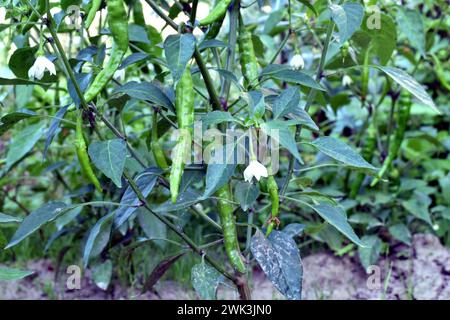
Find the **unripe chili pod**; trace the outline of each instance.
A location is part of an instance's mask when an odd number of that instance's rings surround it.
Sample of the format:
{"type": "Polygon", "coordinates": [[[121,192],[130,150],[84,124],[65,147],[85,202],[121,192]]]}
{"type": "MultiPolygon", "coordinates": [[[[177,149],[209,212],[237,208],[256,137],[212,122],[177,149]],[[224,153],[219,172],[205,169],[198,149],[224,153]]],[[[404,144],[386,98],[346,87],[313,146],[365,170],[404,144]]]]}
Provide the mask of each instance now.
{"type": "Polygon", "coordinates": [[[75,143],[76,151],[78,159],[83,175],[90,180],[90,181],[101,194],[102,190],[100,183],[95,175],[90,163],[89,156],[87,150],[86,144],[83,136],[82,125],[82,117],[81,113],[77,115],[76,128],[76,136],[75,143]]]}
{"type": "Polygon", "coordinates": [[[257,85],[258,77],[258,65],[256,57],[252,40],[252,34],[245,26],[241,25],[239,29],[238,43],[240,55],[240,63],[242,71],[244,78],[244,85],[247,89],[251,85],[257,85]]]}
{"type": "Polygon", "coordinates": [[[110,57],[103,69],[97,75],[87,90],[84,95],[86,102],[92,101],[102,91],[112,78],[115,72],[122,62],[123,57],[128,49],[128,20],[123,0],[107,0],[108,20],[109,29],[113,38],[113,42],[110,57]]]}
{"type": "Polygon", "coordinates": [[[220,0],[214,7],[210,13],[203,19],[199,22],[200,26],[203,26],[208,25],[220,19],[225,15],[228,8],[232,1],[233,0],[220,0]]]}
{"type": "Polygon", "coordinates": [[[234,209],[232,203],[233,199],[232,194],[229,187],[229,184],[226,184],[218,190],[215,194],[218,198],[217,203],[220,220],[223,232],[224,239],[224,243],[226,251],[227,256],[231,264],[235,269],[241,273],[245,273],[246,269],[242,255],[240,251],[237,235],[236,223],[234,213],[233,215],[234,209]]]}
{"type": "Polygon", "coordinates": [[[175,203],[177,199],[184,169],[184,162],[189,153],[194,120],[194,91],[192,78],[189,65],[188,64],[182,76],[176,85],[175,92],[175,105],[177,116],[178,127],[180,131],[174,151],[172,154],[172,164],[170,176],[170,189],[172,202],[175,203]]]}
{"type": "Polygon", "coordinates": [[[269,175],[267,179],[267,186],[269,193],[271,201],[271,216],[269,220],[267,228],[266,235],[267,237],[271,233],[274,227],[278,225],[279,207],[279,193],[278,186],[273,176],[274,175],[269,175]]]}

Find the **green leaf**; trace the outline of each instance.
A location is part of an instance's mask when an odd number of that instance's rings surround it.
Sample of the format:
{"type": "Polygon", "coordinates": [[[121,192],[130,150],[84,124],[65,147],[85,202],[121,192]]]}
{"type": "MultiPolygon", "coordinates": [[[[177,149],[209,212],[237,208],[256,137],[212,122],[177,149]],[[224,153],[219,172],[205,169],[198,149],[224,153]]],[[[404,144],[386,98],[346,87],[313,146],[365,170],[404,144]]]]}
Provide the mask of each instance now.
{"type": "MultiPolygon", "coordinates": [[[[150,239],[167,239],[167,226],[147,210],[143,208],[140,208],[137,215],[138,221],[147,238],[150,239]]],[[[155,242],[159,247],[164,248],[166,244],[166,242],[162,240],[156,240],[155,242]]]]}
{"type": "Polygon", "coordinates": [[[285,12],[284,8],[279,10],[275,10],[271,12],[266,20],[265,25],[264,23],[263,33],[268,34],[270,34],[274,28],[278,26],[282,20],[285,14],[285,12]]]}
{"type": "Polygon", "coordinates": [[[151,290],[153,287],[158,281],[170,268],[174,263],[178,261],[178,259],[185,255],[187,251],[182,251],[184,252],[179,253],[164,260],[158,263],[158,264],[153,270],[146,280],[143,288],[142,292],[146,292],[151,290]]]}
{"type": "Polygon", "coordinates": [[[112,139],[110,140],[93,142],[89,145],[88,152],[91,159],[95,166],[106,176],[111,179],[118,188],[122,187],[121,177],[122,177],[124,167],[127,153],[126,143],[121,139],[112,139]]]}
{"type": "Polygon", "coordinates": [[[230,71],[224,69],[216,68],[207,68],[220,74],[220,76],[234,84],[240,91],[243,91],[244,89],[241,84],[240,84],[238,79],[235,74],[230,71]]]}
{"type": "Polygon", "coordinates": [[[123,69],[137,62],[143,61],[144,60],[148,58],[149,56],[148,54],[140,52],[135,52],[137,53],[133,53],[125,58],[122,62],[119,68],[119,69],[123,69]]]}
{"type": "Polygon", "coordinates": [[[249,108],[251,111],[251,115],[257,119],[262,119],[263,116],[265,112],[265,99],[263,94],[259,91],[251,91],[243,95],[243,98],[247,101],[249,108]]]}
{"type": "Polygon", "coordinates": [[[43,158],[45,159],[49,147],[54,137],[57,133],[58,128],[60,123],[69,107],[69,105],[67,105],[60,108],[55,115],[55,116],[52,120],[49,128],[46,135],[47,137],[45,142],[43,154],[43,158]]]}
{"type": "Polygon", "coordinates": [[[27,154],[34,146],[44,133],[45,124],[41,123],[36,123],[36,124],[28,126],[22,130],[15,132],[12,138],[6,159],[6,167],[9,168],[27,154]]]}
{"type": "Polygon", "coordinates": [[[90,258],[98,256],[103,250],[105,248],[109,241],[113,223],[115,211],[113,211],[101,217],[90,231],[87,239],[85,245],[83,252],[83,260],[85,269],[88,265],[90,258]]]}
{"type": "Polygon", "coordinates": [[[131,81],[115,89],[114,94],[119,93],[126,94],[131,97],[140,100],[149,101],[155,104],[155,105],[164,107],[169,110],[175,113],[175,109],[173,103],[163,91],[162,89],[155,85],[151,83],[147,82],[141,82],[131,81]]]}
{"type": "Polygon", "coordinates": [[[6,267],[0,267],[0,281],[19,280],[31,275],[35,272],[32,271],[28,271],[17,269],[10,268],[6,267]]]}
{"type": "Polygon", "coordinates": [[[219,111],[215,111],[209,112],[206,114],[201,118],[202,124],[205,128],[206,127],[210,125],[216,125],[225,122],[233,122],[237,121],[229,112],[219,111]]]}
{"type": "Polygon", "coordinates": [[[364,10],[362,6],[358,3],[352,2],[347,2],[342,6],[335,4],[330,5],[331,17],[337,26],[339,31],[339,42],[342,44],[348,40],[360,27],[364,16],[364,10]]]}
{"type": "Polygon", "coordinates": [[[12,238],[8,244],[5,248],[6,249],[10,248],[14,246],[30,235],[37,230],[43,225],[55,219],[64,212],[63,208],[66,208],[66,204],[62,202],[49,202],[38,209],[30,213],[23,221],[19,226],[12,238]]]}
{"type": "Polygon", "coordinates": [[[26,47],[20,48],[14,51],[10,58],[8,65],[12,72],[19,78],[28,79],[28,70],[33,66],[35,59],[35,54],[39,48],[36,46],[34,47],[26,47]]]}
{"type": "Polygon", "coordinates": [[[16,217],[4,214],[0,212],[0,223],[6,223],[17,222],[21,222],[22,220],[22,218],[18,217],[16,217]]]}
{"type": "Polygon", "coordinates": [[[419,51],[423,55],[425,52],[425,35],[424,26],[421,13],[417,10],[411,10],[404,8],[400,7],[397,12],[396,17],[397,22],[400,28],[400,31],[405,34],[411,45],[419,51]]]}
{"type": "Polygon", "coordinates": [[[376,171],[377,169],[366,161],[366,160],[351,147],[340,140],[335,138],[329,137],[321,137],[308,144],[309,144],[317,148],[318,150],[332,158],[349,166],[355,168],[372,171],[376,171]]]}
{"type": "Polygon", "coordinates": [[[272,109],[274,119],[285,116],[286,114],[290,113],[299,108],[300,96],[300,92],[299,88],[295,87],[290,87],[282,92],[273,102],[272,109]]]}
{"type": "Polygon", "coordinates": [[[419,191],[414,191],[413,197],[408,200],[401,202],[402,206],[414,216],[426,222],[431,226],[432,222],[430,216],[429,209],[428,209],[432,202],[429,196],[419,191]]]}
{"type": "Polygon", "coordinates": [[[307,0],[296,0],[303,4],[313,12],[316,17],[318,16],[318,14],[316,10],[312,4],[307,0]]]}
{"type": "Polygon", "coordinates": [[[275,120],[260,124],[261,128],[264,132],[266,134],[279,143],[284,147],[298,160],[300,164],[303,164],[303,161],[298,150],[294,136],[294,135],[289,129],[287,125],[287,121],[275,120]]]}
{"type": "Polygon", "coordinates": [[[410,232],[408,228],[405,224],[400,223],[390,226],[388,229],[389,233],[396,239],[408,245],[411,245],[411,241],[412,237],[410,232]]]}
{"type": "Polygon", "coordinates": [[[158,213],[163,213],[177,211],[182,210],[200,201],[203,197],[202,197],[197,193],[191,190],[187,190],[179,195],[175,204],[170,200],[167,201],[162,204],[158,207],[153,210],[158,213]]]}
{"type": "Polygon", "coordinates": [[[222,275],[215,269],[205,263],[199,263],[201,264],[194,265],[191,270],[191,278],[192,284],[196,292],[202,300],[215,300],[218,286],[224,279],[222,275]]]}
{"type": "Polygon", "coordinates": [[[231,178],[234,172],[237,165],[235,164],[226,164],[228,163],[222,164],[223,163],[215,164],[208,164],[206,176],[206,184],[205,191],[201,199],[206,199],[210,196],[221,187],[227,183],[231,178]]]}
{"type": "Polygon", "coordinates": [[[92,278],[94,282],[97,286],[98,287],[103,290],[107,290],[111,280],[113,267],[111,260],[108,259],[102,263],[96,264],[92,269],[92,278]]]}
{"type": "MultiPolygon", "coordinates": [[[[269,77],[282,81],[298,84],[307,87],[312,88],[323,91],[327,90],[319,84],[309,75],[303,72],[295,70],[287,69],[282,69],[269,74],[269,77]]],[[[262,75],[267,75],[266,73],[262,75]]]]}
{"type": "MultiPolygon", "coordinates": [[[[129,219],[132,214],[137,210],[141,203],[137,196],[133,190],[129,185],[123,195],[120,202],[123,205],[127,205],[117,209],[115,215],[115,224],[116,228],[118,228],[129,219]]],[[[148,196],[154,187],[158,178],[158,174],[162,173],[161,169],[154,167],[152,167],[145,170],[136,177],[135,182],[142,194],[146,197],[148,196]]]]}
{"type": "Polygon", "coordinates": [[[366,245],[366,247],[359,247],[358,250],[360,261],[366,271],[370,265],[376,264],[380,255],[382,246],[382,242],[378,236],[374,235],[364,236],[362,239],[366,245]]]}
{"type": "Polygon", "coordinates": [[[128,27],[129,42],[135,42],[140,43],[151,44],[150,39],[149,41],[148,36],[145,28],[142,26],[135,24],[131,24],[128,27]]]}
{"type": "Polygon", "coordinates": [[[365,244],[361,241],[347,221],[347,218],[345,213],[341,207],[329,205],[329,204],[322,203],[320,204],[311,206],[312,209],[317,213],[326,221],[333,226],[353,242],[359,246],[365,246],[365,244]]]}
{"type": "Polygon", "coordinates": [[[167,37],[164,43],[164,51],[168,66],[171,71],[173,77],[174,83],[177,83],[183,74],[187,64],[192,57],[195,50],[196,43],[196,39],[190,32],[185,34],[177,35],[171,35],[167,37]]]}
{"type": "Polygon", "coordinates": [[[396,47],[397,41],[397,36],[396,25],[392,18],[388,15],[383,13],[372,12],[366,14],[361,25],[361,30],[356,32],[352,38],[355,45],[360,50],[358,60],[362,65],[366,51],[370,48],[369,61],[373,61],[373,57],[377,59],[381,65],[385,65],[391,57],[396,47]]]}
{"type": "Polygon", "coordinates": [[[251,252],[264,272],[277,289],[289,300],[301,300],[303,269],[299,250],[295,242],[289,234],[275,230],[271,231],[268,240],[258,229],[251,240],[251,252]]]}
{"type": "Polygon", "coordinates": [[[32,117],[36,116],[38,115],[34,112],[29,110],[24,110],[10,113],[3,116],[0,120],[0,135],[2,135],[8,130],[13,127],[16,123],[22,120],[32,117]]]}
{"type": "Polygon", "coordinates": [[[234,191],[234,195],[235,199],[240,205],[243,211],[247,211],[253,204],[256,200],[259,195],[259,188],[258,186],[251,183],[245,182],[240,182],[238,183],[237,183],[234,191]]]}
{"type": "Polygon", "coordinates": [[[392,67],[378,66],[373,66],[379,69],[387,74],[391,78],[396,82],[403,88],[405,89],[427,106],[429,107],[439,114],[441,113],[437,108],[432,99],[421,85],[412,77],[402,70],[397,68],[392,67]]]}

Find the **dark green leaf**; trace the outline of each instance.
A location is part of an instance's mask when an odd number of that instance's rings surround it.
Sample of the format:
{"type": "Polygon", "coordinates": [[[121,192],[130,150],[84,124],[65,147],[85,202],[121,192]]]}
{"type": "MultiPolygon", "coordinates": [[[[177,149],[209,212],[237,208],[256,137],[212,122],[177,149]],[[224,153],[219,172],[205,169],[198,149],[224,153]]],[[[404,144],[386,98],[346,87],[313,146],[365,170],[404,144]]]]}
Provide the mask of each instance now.
{"type": "Polygon", "coordinates": [[[11,128],[18,122],[25,119],[36,116],[38,115],[34,112],[29,110],[25,110],[13,112],[5,115],[0,119],[0,135],[1,135],[11,128]]]}
{"type": "Polygon", "coordinates": [[[261,128],[264,132],[266,134],[279,143],[284,147],[303,165],[303,161],[298,150],[295,140],[294,135],[289,129],[287,125],[287,121],[274,120],[261,124],[261,128]]]}
{"type": "Polygon", "coordinates": [[[402,87],[405,89],[427,106],[434,110],[435,112],[440,113],[440,112],[437,108],[432,99],[421,85],[412,77],[402,70],[397,68],[392,67],[378,66],[374,66],[384,72],[402,87]]]}
{"type": "MultiPolygon", "coordinates": [[[[129,185],[126,190],[121,199],[120,203],[127,206],[120,207],[116,211],[115,218],[115,222],[116,228],[119,228],[122,224],[128,220],[131,215],[135,212],[141,203],[137,196],[133,190],[129,185]]],[[[142,194],[146,197],[148,196],[155,185],[157,180],[158,175],[162,172],[159,168],[152,167],[147,169],[143,172],[139,174],[135,180],[135,182],[142,194]]]]}
{"type": "Polygon", "coordinates": [[[364,236],[362,239],[366,245],[366,247],[359,247],[358,250],[360,261],[366,271],[369,266],[376,264],[379,258],[381,252],[382,242],[377,235],[371,235],[369,236],[364,236]]]}
{"type": "Polygon", "coordinates": [[[109,241],[113,223],[115,211],[113,211],[101,217],[90,231],[83,252],[83,262],[85,267],[87,267],[89,262],[90,258],[98,256],[103,250],[105,248],[109,241]]]}
{"type": "Polygon", "coordinates": [[[90,144],[88,149],[89,155],[96,167],[104,174],[112,180],[117,187],[122,188],[122,183],[121,178],[123,173],[127,152],[126,143],[121,139],[110,139],[112,140],[100,141],[96,141],[90,144]]]}
{"type": "Polygon", "coordinates": [[[1,213],[0,214],[0,223],[10,223],[12,222],[16,223],[17,222],[21,222],[23,219],[19,217],[16,217],[8,215],[1,213]]]}
{"type": "Polygon", "coordinates": [[[251,240],[251,252],[264,272],[277,289],[290,300],[301,300],[303,270],[299,251],[295,242],[290,235],[274,230],[270,234],[268,240],[258,229],[251,240]]]}
{"type": "Polygon", "coordinates": [[[341,207],[329,205],[329,204],[322,203],[317,205],[313,205],[312,208],[326,221],[333,226],[353,242],[359,246],[365,246],[365,244],[361,241],[347,221],[346,215],[341,207]]]}
{"type": "Polygon", "coordinates": [[[119,93],[126,94],[131,97],[136,99],[149,101],[159,106],[164,107],[173,112],[175,112],[173,104],[166,94],[157,86],[151,83],[147,82],[139,82],[131,81],[117,88],[113,93],[119,93]]]}
{"type": "Polygon", "coordinates": [[[140,52],[135,52],[137,53],[133,53],[125,58],[122,62],[119,68],[119,69],[123,69],[137,62],[142,61],[148,58],[148,54],[140,52]]]}
{"type": "Polygon", "coordinates": [[[236,184],[234,192],[234,196],[235,200],[239,203],[243,211],[247,211],[253,204],[256,200],[259,195],[259,190],[258,186],[251,183],[245,182],[240,182],[236,184]]]}
{"type": "Polygon", "coordinates": [[[6,249],[16,245],[17,244],[37,230],[43,225],[55,219],[64,212],[63,208],[66,208],[66,204],[62,202],[49,202],[38,209],[30,213],[23,221],[19,226],[12,238],[8,244],[5,248],[6,249]]]}
{"type": "Polygon", "coordinates": [[[194,265],[191,270],[191,278],[192,284],[196,292],[202,300],[216,300],[216,293],[218,285],[223,281],[223,276],[215,269],[211,267],[205,263],[199,263],[201,264],[194,265]]]}
{"type": "Polygon", "coordinates": [[[338,139],[326,136],[315,140],[310,144],[315,147],[320,151],[332,158],[345,164],[351,167],[372,171],[376,171],[377,169],[366,161],[366,160],[351,147],[338,139]]]}
{"type": "Polygon", "coordinates": [[[207,168],[206,180],[206,184],[205,191],[202,197],[204,200],[210,196],[221,187],[227,183],[231,178],[236,168],[236,164],[226,164],[219,163],[217,164],[209,164],[207,168]]]}
{"type": "Polygon", "coordinates": [[[348,40],[360,27],[364,14],[364,10],[362,6],[358,3],[351,2],[347,2],[342,6],[335,4],[330,5],[331,15],[333,20],[337,26],[339,31],[339,42],[342,44],[348,40]]]}
{"type": "Polygon", "coordinates": [[[411,245],[411,239],[412,237],[410,232],[408,228],[405,224],[400,223],[390,226],[388,229],[390,234],[396,239],[408,245],[411,245]]]}
{"type": "Polygon", "coordinates": [[[52,120],[49,128],[47,132],[47,137],[45,143],[43,155],[44,160],[45,159],[49,147],[54,137],[57,133],[57,130],[59,126],[59,124],[64,117],[65,114],[69,106],[70,105],[67,105],[60,108],[55,115],[55,116],[52,120]]]}
{"type": "Polygon", "coordinates": [[[191,58],[195,50],[196,42],[195,38],[192,34],[188,33],[187,34],[175,35],[171,35],[167,37],[164,43],[164,50],[168,66],[172,73],[173,78],[175,84],[180,79],[185,69],[188,62],[191,58]]]}
{"type": "Polygon", "coordinates": [[[323,91],[327,91],[319,84],[309,75],[303,72],[289,69],[282,69],[278,71],[271,73],[269,77],[282,81],[289,82],[301,85],[307,87],[312,88],[323,91]]]}
{"type": "Polygon", "coordinates": [[[103,290],[107,290],[111,280],[113,266],[111,260],[107,260],[103,262],[95,265],[92,269],[92,278],[94,282],[99,288],[103,290]]]}

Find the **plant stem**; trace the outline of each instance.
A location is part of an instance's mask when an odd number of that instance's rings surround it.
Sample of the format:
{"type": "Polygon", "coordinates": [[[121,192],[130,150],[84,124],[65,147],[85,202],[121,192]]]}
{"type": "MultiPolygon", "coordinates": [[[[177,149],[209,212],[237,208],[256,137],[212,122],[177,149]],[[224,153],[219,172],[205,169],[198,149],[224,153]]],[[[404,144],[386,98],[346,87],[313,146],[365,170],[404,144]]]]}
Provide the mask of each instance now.
{"type": "MultiPolygon", "coordinates": [[[[328,27],[325,41],[321,57],[317,71],[316,76],[316,81],[319,82],[322,75],[323,70],[325,63],[329,45],[330,44],[333,31],[334,27],[334,23],[330,20],[328,27]]],[[[294,170],[295,159],[291,153],[290,155],[288,169],[288,173],[280,192],[280,195],[283,196],[286,192],[294,170]]],[[[308,95],[307,101],[305,105],[305,110],[307,113],[311,105],[315,98],[318,89],[311,88],[311,89],[308,95]]],[[[299,124],[296,128],[295,139],[297,140],[300,136],[302,127],[299,124]]]]}

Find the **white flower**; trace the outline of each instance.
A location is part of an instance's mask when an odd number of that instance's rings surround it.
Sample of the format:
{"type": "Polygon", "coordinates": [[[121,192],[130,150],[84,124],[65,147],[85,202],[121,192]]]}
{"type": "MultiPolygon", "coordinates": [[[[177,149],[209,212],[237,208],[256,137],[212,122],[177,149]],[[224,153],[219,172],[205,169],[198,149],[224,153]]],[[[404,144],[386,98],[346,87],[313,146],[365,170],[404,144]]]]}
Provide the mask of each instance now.
{"type": "Polygon", "coordinates": [[[304,67],[304,60],[301,54],[296,54],[291,58],[290,62],[290,66],[295,69],[303,69],[304,67]]]}
{"type": "Polygon", "coordinates": [[[125,69],[119,69],[115,71],[114,76],[113,76],[115,80],[121,81],[125,79],[125,69]]]}
{"type": "Polygon", "coordinates": [[[256,160],[250,160],[250,162],[246,169],[244,171],[244,180],[250,183],[251,183],[253,177],[254,177],[259,181],[261,177],[268,177],[268,172],[266,167],[262,164],[256,160]]]}
{"type": "Polygon", "coordinates": [[[28,74],[29,78],[34,78],[40,80],[42,79],[46,70],[48,70],[49,71],[51,75],[55,75],[56,73],[55,67],[53,63],[43,55],[38,55],[32,67],[29,69],[28,74]]]}
{"type": "Polygon", "coordinates": [[[353,81],[350,76],[346,75],[344,75],[342,79],[342,85],[344,86],[348,86],[353,83],[353,81]]]}
{"type": "Polygon", "coordinates": [[[267,13],[271,13],[272,9],[273,8],[269,5],[265,5],[261,7],[261,9],[264,13],[269,14],[267,13]]]}

